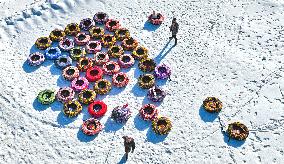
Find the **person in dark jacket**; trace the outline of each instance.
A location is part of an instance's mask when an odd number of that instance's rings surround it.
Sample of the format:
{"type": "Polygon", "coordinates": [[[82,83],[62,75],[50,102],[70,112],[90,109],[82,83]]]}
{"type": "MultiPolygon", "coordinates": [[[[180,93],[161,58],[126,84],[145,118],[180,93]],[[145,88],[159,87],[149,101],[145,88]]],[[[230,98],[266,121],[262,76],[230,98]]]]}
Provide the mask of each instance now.
{"type": "Polygon", "coordinates": [[[176,18],[173,18],[172,23],[171,27],[170,25],[170,30],[172,33],[172,37],[168,37],[171,39],[174,38],[175,40],[175,46],[177,44],[177,40],[176,36],[178,32],[179,26],[180,25],[176,22],[176,18]]]}
{"type": "Polygon", "coordinates": [[[131,137],[125,136],[121,137],[124,139],[125,155],[127,161],[128,157],[128,154],[131,150],[132,148],[132,154],[134,151],[135,147],[135,143],[133,138],[131,137]]]}

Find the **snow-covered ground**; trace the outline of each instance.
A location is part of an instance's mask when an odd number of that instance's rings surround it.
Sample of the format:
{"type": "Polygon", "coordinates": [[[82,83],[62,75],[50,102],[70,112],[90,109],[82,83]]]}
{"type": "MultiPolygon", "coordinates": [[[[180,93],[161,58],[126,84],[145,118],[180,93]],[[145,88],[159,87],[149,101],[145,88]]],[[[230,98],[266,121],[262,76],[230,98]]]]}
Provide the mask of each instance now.
{"type": "Polygon", "coordinates": [[[134,153],[130,155],[127,163],[261,163],[282,163],[284,158],[284,58],[283,54],[284,46],[284,3],[279,0],[234,1],[206,0],[59,0],[27,0],[23,1],[9,0],[1,0],[0,5],[0,125],[0,163],[123,163],[124,150],[122,136],[129,135],[134,137],[137,147],[134,153]],[[141,73],[136,65],[126,73],[132,78],[130,84],[124,89],[113,89],[109,95],[97,97],[106,102],[110,110],[119,104],[127,102],[132,109],[133,115],[124,127],[114,123],[109,119],[110,111],[100,120],[106,127],[97,137],[87,137],[80,130],[81,122],[90,117],[85,108],[77,118],[72,119],[66,118],[62,112],[62,104],[56,102],[50,106],[42,106],[37,102],[36,97],[39,91],[46,88],[57,88],[70,85],[61,77],[61,70],[57,69],[50,60],[38,68],[32,68],[25,62],[28,54],[37,50],[33,45],[36,39],[41,36],[48,36],[51,31],[56,28],[64,28],[68,23],[77,22],[84,18],[91,17],[98,11],[105,11],[113,18],[120,20],[123,26],[129,29],[132,36],[138,39],[140,43],[149,49],[150,55],[158,63],[169,64],[173,71],[171,82],[161,80],[156,82],[170,93],[161,104],[157,104],[161,114],[170,117],[173,123],[173,130],[166,136],[158,136],[153,133],[149,122],[142,121],[138,115],[138,111],[142,104],[148,103],[145,90],[141,90],[137,85],[137,78],[141,73]],[[218,96],[225,106],[219,115],[223,123],[240,120],[251,130],[249,136],[245,142],[241,142],[232,140],[228,142],[228,138],[221,133],[218,118],[205,112],[200,108],[203,100],[208,96],[218,96]],[[159,11],[166,16],[165,22],[158,28],[154,28],[146,23],[147,17],[152,10],[159,11]],[[178,34],[178,45],[173,48],[173,42],[168,42],[170,21],[176,16],[181,29],[178,34]]]}

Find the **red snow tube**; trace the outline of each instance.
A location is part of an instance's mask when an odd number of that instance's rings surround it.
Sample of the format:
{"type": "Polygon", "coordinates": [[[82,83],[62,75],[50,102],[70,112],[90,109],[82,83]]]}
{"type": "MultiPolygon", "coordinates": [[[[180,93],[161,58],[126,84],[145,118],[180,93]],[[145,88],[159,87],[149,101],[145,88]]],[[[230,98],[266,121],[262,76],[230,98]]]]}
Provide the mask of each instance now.
{"type": "Polygon", "coordinates": [[[88,110],[89,114],[96,118],[102,117],[106,112],[107,110],[107,105],[102,101],[95,101],[88,106],[88,110]]]}
{"type": "Polygon", "coordinates": [[[157,18],[153,18],[152,15],[152,14],[148,17],[148,21],[153,24],[155,25],[159,25],[162,24],[163,20],[164,22],[164,16],[162,14],[158,13],[157,16],[157,18]]]}
{"type": "Polygon", "coordinates": [[[103,74],[103,72],[101,68],[97,66],[93,66],[95,67],[92,67],[88,69],[87,69],[86,73],[86,77],[89,82],[93,82],[98,80],[102,78],[103,74]]]}

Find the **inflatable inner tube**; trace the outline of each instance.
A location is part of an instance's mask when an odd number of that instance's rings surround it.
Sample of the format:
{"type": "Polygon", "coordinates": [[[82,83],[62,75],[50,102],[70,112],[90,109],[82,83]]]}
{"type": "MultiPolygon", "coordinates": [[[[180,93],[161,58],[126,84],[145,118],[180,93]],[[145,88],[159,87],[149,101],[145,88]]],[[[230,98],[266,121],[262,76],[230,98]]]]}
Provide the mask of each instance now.
{"type": "Polygon", "coordinates": [[[96,95],[95,91],[88,89],[81,91],[78,96],[79,97],[79,101],[84,104],[89,104],[95,100],[96,96],[96,95]]]}
{"type": "Polygon", "coordinates": [[[86,53],[84,48],[79,47],[75,47],[71,49],[70,52],[70,57],[74,60],[78,60],[82,57],[85,57],[86,53]]]}
{"type": "Polygon", "coordinates": [[[80,46],[82,46],[88,43],[90,39],[90,36],[85,33],[81,32],[77,34],[74,40],[75,40],[75,43],[80,46]]]}
{"type": "Polygon", "coordinates": [[[95,101],[91,103],[88,107],[88,111],[90,115],[91,115],[95,118],[99,118],[103,116],[104,116],[107,111],[107,105],[102,101],[95,101]]]}
{"type": "Polygon", "coordinates": [[[74,99],[75,93],[73,89],[69,87],[63,87],[65,88],[60,88],[56,95],[57,100],[63,103],[70,101],[74,99]]]}
{"type": "Polygon", "coordinates": [[[154,71],[154,74],[156,78],[160,79],[164,79],[169,78],[171,74],[171,70],[167,65],[163,64],[158,66],[157,66],[154,71]]]}
{"type": "Polygon", "coordinates": [[[91,58],[83,57],[81,58],[80,58],[77,64],[77,66],[80,71],[84,71],[84,72],[89,68],[91,68],[93,63],[91,58]]]}
{"type": "Polygon", "coordinates": [[[50,60],[54,60],[61,56],[62,55],[60,49],[57,47],[50,47],[46,49],[45,52],[45,58],[50,60]]]}
{"type": "Polygon", "coordinates": [[[151,104],[147,104],[143,106],[139,111],[139,113],[143,120],[151,120],[155,119],[158,115],[158,110],[157,110],[155,105],[151,104]]]}
{"type": "Polygon", "coordinates": [[[146,72],[151,72],[155,69],[156,65],[156,64],[153,59],[145,58],[147,59],[144,59],[140,60],[139,65],[138,65],[141,71],[146,72]]]}
{"type": "Polygon", "coordinates": [[[53,90],[47,89],[42,91],[38,94],[37,98],[40,103],[44,105],[46,105],[50,104],[54,102],[56,97],[55,96],[55,91],[53,90]]]}
{"type": "Polygon", "coordinates": [[[82,110],[82,105],[76,100],[72,100],[67,102],[64,104],[63,110],[63,113],[68,117],[76,117],[82,110]]]}
{"type": "Polygon", "coordinates": [[[159,117],[155,118],[152,122],[152,128],[155,133],[160,135],[164,135],[168,134],[171,130],[172,126],[172,124],[169,118],[165,117],[159,117]]]}
{"type": "Polygon", "coordinates": [[[32,66],[38,66],[42,64],[45,60],[45,58],[43,54],[38,52],[36,52],[31,54],[30,54],[27,60],[28,64],[32,66]]]}
{"type": "Polygon", "coordinates": [[[109,62],[109,57],[107,53],[103,52],[97,52],[94,56],[94,61],[95,65],[103,65],[108,62],[109,62]]]}
{"type": "Polygon", "coordinates": [[[120,67],[124,68],[128,68],[133,66],[135,62],[134,58],[129,54],[124,54],[120,56],[118,62],[118,63],[120,66],[120,67]]]}
{"type": "Polygon", "coordinates": [[[97,94],[102,94],[100,95],[108,93],[111,89],[111,84],[108,80],[104,79],[101,79],[97,81],[94,86],[94,89],[97,94]]]}
{"type": "Polygon", "coordinates": [[[67,35],[72,35],[73,36],[77,35],[80,31],[80,28],[78,24],[76,23],[71,23],[67,25],[64,31],[67,35]]]}
{"type": "Polygon", "coordinates": [[[136,59],[140,60],[148,57],[148,51],[145,47],[139,46],[135,48],[132,53],[132,56],[136,59]]]}
{"type": "Polygon", "coordinates": [[[101,51],[101,47],[102,49],[101,44],[99,41],[89,41],[86,46],[87,52],[90,53],[96,53],[100,51],[101,51]]]}
{"type": "Polygon", "coordinates": [[[203,102],[203,106],[206,111],[212,113],[217,113],[221,111],[222,107],[222,103],[218,98],[214,97],[207,97],[203,102]]]}
{"type": "Polygon", "coordinates": [[[63,51],[69,51],[74,47],[74,43],[73,39],[65,38],[59,42],[59,48],[63,51]]]}
{"type": "Polygon", "coordinates": [[[71,88],[75,90],[73,91],[79,91],[79,92],[88,88],[89,83],[87,79],[84,77],[78,77],[80,78],[75,78],[71,83],[71,88]]]}
{"type": "Polygon", "coordinates": [[[121,73],[114,74],[112,78],[113,85],[117,87],[124,87],[129,83],[129,79],[126,73],[120,72],[121,73]]]}
{"type": "Polygon", "coordinates": [[[102,42],[104,47],[110,47],[114,45],[116,41],[116,39],[113,35],[107,34],[102,37],[102,42]]]}
{"type": "Polygon", "coordinates": [[[79,71],[77,67],[73,66],[69,66],[67,67],[63,70],[62,74],[65,80],[72,80],[79,77],[79,71]]]}
{"type": "Polygon", "coordinates": [[[111,61],[103,65],[103,70],[106,75],[112,75],[119,72],[120,70],[120,66],[118,65],[119,64],[113,61],[111,61]]]}
{"type": "Polygon", "coordinates": [[[124,52],[123,48],[122,47],[118,45],[113,45],[115,46],[110,47],[107,53],[110,54],[108,55],[114,58],[119,58],[124,52]]]}
{"type": "Polygon", "coordinates": [[[244,140],[248,137],[249,133],[249,131],[247,127],[243,124],[239,122],[236,122],[229,124],[227,131],[227,132],[229,135],[229,137],[237,140],[244,140]]]}
{"type": "Polygon", "coordinates": [[[51,40],[52,41],[58,41],[62,40],[65,36],[65,32],[64,31],[59,29],[57,29],[53,30],[50,34],[49,37],[51,40]]]}
{"type": "Polygon", "coordinates": [[[93,82],[98,80],[101,79],[102,79],[103,73],[102,69],[100,67],[96,66],[94,67],[90,67],[92,68],[87,69],[86,74],[86,78],[87,78],[89,82],[93,82]]]}
{"type": "Polygon", "coordinates": [[[89,31],[89,32],[91,36],[92,37],[96,39],[101,39],[103,37],[104,33],[104,29],[99,27],[92,27],[89,31]]]}
{"type": "Polygon", "coordinates": [[[38,49],[43,50],[44,50],[51,46],[52,41],[51,41],[49,37],[41,37],[37,39],[35,43],[35,45],[38,49]]]}
{"type": "Polygon", "coordinates": [[[59,59],[55,60],[55,66],[61,69],[63,69],[67,67],[72,65],[72,60],[69,56],[65,55],[63,55],[59,57],[57,58],[59,59]]]}
{"type": "Polygon", "coordinates": [[[152,16],[154,15],[152,14],[148,17],[148,21],[154,25],[158,25],[162,24],[162,23],[164,20],[164,16],[162,14],[158,13],[156,18],[152,16]]]}
{"type": "Polygon", "coordinates": [[[146,89],[152,88],[155,84],[155,79],[153,75],[151,74],[143,74],[145,75],[140,75],[139,79],[138,80],[138,84],[141,88],[146,89]]]}
{"type": "Polygon", "coordinates": [[[128,109],[128,104],[123,105],[125,106],[118,106],[113,109],[111,116],[112,119],[118,123],[126,123],[131,116],[131,112],[132,113],[130,109],[129,107],[128,109]]]}
{"type": "Polygon", "coordinates": [[[124,28],[121,28],[115,31],[115,36],[117,40],[121,41],[125,39],[125,38],[129,38],[130,37],[130,33],[128,29],[124,28]]]}
{"type": "Polygon", "coordinates": [[[163,101],[164,97],[165,99],[166,93],[166,92],[156,86],[153,87],[148,90],[147,96],[151,101],[155,102],[159,102],[163,101]]]}
{"type": "Polygon", "coordinates": [[[90,18],[86,18],[80,21],[80,26],[79,24],[80,29],[87,31],[93,26],[93,20],[90,18]]]}
{"type": "Polygon", "coordinates": [[[82,129],[83,133],[87,135],[91,135],[90,136],[98,134],[103,128],[103,125],[99,122],[100,121],[95,119],[95,118],[91,118],[83,122],[82,129]]]}
{"type": "Polygon", "coordinates": [[[108,20],[109,16],[105,13],[103,12],[99,12],[95,14],[93,18],[96,23],[101,24],[105,24],[108,20]]]}
{"type": "Polygon", "coordinates": [[[113,32],[121,27],[120,26],[120,25],[118,20],[109,19],[106,23],[105,25],[107,30],[113,32]]]}
{"type": "Polygon", "coordinates": [[[123,49],[127,51],[131,51],[135,49],[138,45],[138,41],[131,37],[129,38],[127,38],[122,41],[122,45],[123,49]]]}

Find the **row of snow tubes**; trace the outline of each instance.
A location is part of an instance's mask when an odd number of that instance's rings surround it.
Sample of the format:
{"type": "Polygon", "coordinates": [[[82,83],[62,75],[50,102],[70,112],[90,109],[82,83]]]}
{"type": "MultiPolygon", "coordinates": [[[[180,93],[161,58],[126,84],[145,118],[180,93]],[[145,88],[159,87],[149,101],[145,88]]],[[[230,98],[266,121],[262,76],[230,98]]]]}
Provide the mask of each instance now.
{"type": "MultiPolygon", "coordinates": [[[[248,137],[249,133],[249,131],[247,127],[242,123],[238,121],[236,122],[230,123],[228,126],[227,131],[226,131],[229,136],[229,138],[232,138],[238,140],[244,140],[248,137]]],[[[222,110],[223,106],[222,102],[216,97],[207,97],[203,102],[203,107],[207,112],[212,113],[218,113],[222,110]]]]}

